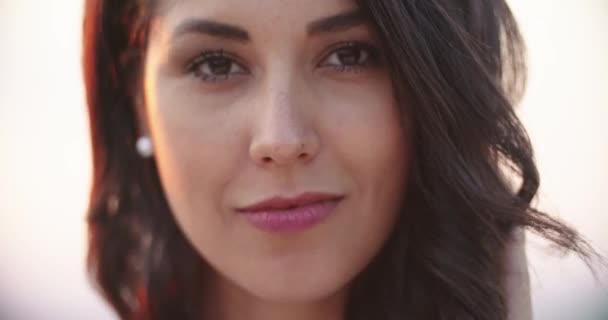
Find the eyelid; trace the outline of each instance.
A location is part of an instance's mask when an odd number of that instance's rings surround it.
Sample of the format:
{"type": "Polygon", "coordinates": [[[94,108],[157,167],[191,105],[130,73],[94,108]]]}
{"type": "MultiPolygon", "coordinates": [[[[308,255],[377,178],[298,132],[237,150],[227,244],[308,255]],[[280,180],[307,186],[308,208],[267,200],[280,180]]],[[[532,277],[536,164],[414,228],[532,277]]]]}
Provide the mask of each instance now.
{"type": "Polygon", "coordinates": [[[209,49],[201,52],[193,58],[188,60],[189,61],[185,66],[185,73],[190,77],[192,77],[201,82],[214,86],[221,83],[230,83],[237,78],[250,74],[249,68],[234,54],[225,52],[223,48],[216,49],[209,49]],[[230,70],[225,74],[217,75],[213,74],[211,75],[200,72],[199,68],[202,66],[211,62],[209,60],[214,58],[227,59],[231,65],[230,70]],[[232,70],[234,65],[238,70],[234,71],[232,70]]]}
{"type": "Polygon", "coordinates": [[[343,48],[359,47],[366,50],[370,51],[370,59],[379,59],[379,49],[373,45],[369,43],[362,41],[341,41],[331,45],[320,54],[320,58],[316,64],[316,67],[323,67],[323,62],[332,54],[336,52],[336,50],[343,48]]]}
{"type": "Polygon", "coordinates": [[[249,72],[249,70],[241,60],[235,55],[225,51],[224,49],[208,49],[204,50],[191,59],[189,61],[185,66],[185,70],[188,72],[192,72],[195,67],[199,64],[204,62],[205,60],[210,58],[217,57],[229,59],[234,63],[238,64],[240,68],[241,68],[247,72],[249,72]]]}
{"type": "MultiPolygon", "coordinates": [[[[331,67],[335,65],[325,62],[340,49],[349,48],[357,48],[363,50],[367,50],[369,54],[368,62],[364,65],[354,66],[349,66],[349,68],[356,68],[365,67],[369,64],[377,64],[381,58],[381,51],[375,45],[365,41],[352,40],[336,42],[328,47],[319,55],[322,58],[316,60],[315,67],[320,68],[331,67]]],[[[208,59],[215,58],[222,58],[229,59],[233,63],[237,65],[242,72],[235,73],[227,75],[227,78],[234,76],[250,74],[250,70],[242,60],[236,55],[226,51],[222,48],[215,48],[201,51],[192,58],[188,60],[184,67],[186,73],[193,74],[199,66],[207,62],[208,59]]]]}

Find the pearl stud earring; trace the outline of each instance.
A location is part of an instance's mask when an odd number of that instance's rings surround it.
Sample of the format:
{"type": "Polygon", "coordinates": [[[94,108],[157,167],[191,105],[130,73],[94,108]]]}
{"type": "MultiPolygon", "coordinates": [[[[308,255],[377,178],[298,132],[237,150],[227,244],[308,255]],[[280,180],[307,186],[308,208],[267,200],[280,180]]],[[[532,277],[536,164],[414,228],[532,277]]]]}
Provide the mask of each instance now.
{"type": "Polygon", "coordinates": [[[150,137],[146,136],[142,136],[137,139],[136,143],[136,147],[137,151],[141,157],[146,158],[150,158],[153,154],[153,146],[150,137]]]}

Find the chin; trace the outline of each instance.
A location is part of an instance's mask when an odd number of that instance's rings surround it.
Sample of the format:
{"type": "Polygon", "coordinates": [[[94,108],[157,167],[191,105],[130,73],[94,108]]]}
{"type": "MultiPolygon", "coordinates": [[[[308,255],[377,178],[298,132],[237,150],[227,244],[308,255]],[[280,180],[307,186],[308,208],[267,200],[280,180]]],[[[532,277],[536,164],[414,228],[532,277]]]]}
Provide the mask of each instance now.
{"type": "Polygon", "coordinates": [[[258,288],[251,288],[256,291],[250,293],[261,299],[278,303],[291,304],[298,304],[324,300],[341,292],[345,289],[345,285],[334,285],[314,284],[300,283],[296,284],[282,283],[284,284],[271,285],[258,288]]]}
{"type": "Polygon", "coordinates": [[[342,274],[330,274],[328,268],[320,272],[317,269],[316,273],[312,268],[301,272],[275,272],[258,276],[251,274],[251,276],[236,284],[243,289],[250,295],[254,296],[262,300],[288,304],[301,303],[324,300],[342,292],[346,289],[349,279],[342,274]]]}

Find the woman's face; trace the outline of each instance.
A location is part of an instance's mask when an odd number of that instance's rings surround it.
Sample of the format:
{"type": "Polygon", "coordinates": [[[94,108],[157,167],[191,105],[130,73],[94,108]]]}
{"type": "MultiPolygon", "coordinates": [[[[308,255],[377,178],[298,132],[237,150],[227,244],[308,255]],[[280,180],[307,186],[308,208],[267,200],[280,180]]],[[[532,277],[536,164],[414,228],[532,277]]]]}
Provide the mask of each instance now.
{"type": "Polygon", "coordinates": [[[396,219],[408,167],[409,133],[395,101],[387,68],[383,60],[379,40],[351,0],[310,0],[306,1],[180,0],[163,3],[151,29],[145,66],[144,93],[145,97],[144,122],[153,141],[160,178],[173,214],[187,238],[215,271],[218,279],[224,285],[259,298],[277,301],[309,301],[342,292],[350,280],[368,264],[388,236],[396,219]]]}

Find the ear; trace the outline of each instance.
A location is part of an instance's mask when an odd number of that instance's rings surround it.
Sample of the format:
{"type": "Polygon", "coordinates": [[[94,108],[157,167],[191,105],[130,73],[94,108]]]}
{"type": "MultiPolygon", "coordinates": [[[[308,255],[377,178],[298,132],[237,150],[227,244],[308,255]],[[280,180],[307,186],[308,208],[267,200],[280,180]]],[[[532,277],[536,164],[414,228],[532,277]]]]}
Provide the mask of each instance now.
{"type": "Polygon", "coordinates": [[[148,115],[145,101],[144,90],[139,88],[135,96],[134,103],[136,122],[137,136],[149,136],[149,132],[148,115]]]}
{"type": "Polygon", "coordinates": [[[145,102],[142,95],[136,95],[134,103],[136,120],[136,142],[135,142],[137,151],[142,158],[149,158],[153,156],[154,151],[152,141],[150,135],[148,121],[147,110],[145,102]]]}

